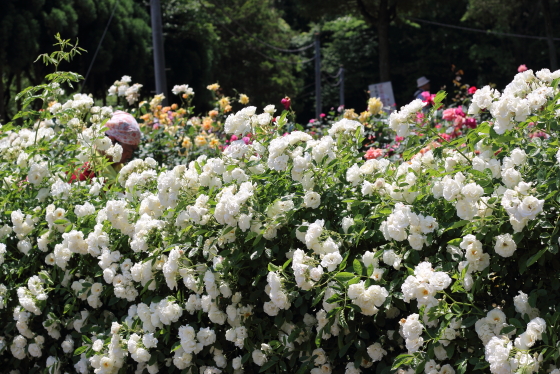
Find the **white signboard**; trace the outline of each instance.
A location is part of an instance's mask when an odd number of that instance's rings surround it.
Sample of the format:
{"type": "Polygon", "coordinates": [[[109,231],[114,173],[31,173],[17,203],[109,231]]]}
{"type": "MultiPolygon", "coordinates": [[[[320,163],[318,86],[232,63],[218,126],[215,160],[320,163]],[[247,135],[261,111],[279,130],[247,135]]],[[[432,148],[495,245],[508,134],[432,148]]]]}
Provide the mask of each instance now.
{"type": "Polygon", "coordinates": [[[370,97],[378,97],[382,102],[385,110],[390,109],[387,111],[392,111],[396,109],[396,108],[391,81],[387,81],[389,82],[385,82],[374,84],[368,86],[370,94],[370,97]]]}

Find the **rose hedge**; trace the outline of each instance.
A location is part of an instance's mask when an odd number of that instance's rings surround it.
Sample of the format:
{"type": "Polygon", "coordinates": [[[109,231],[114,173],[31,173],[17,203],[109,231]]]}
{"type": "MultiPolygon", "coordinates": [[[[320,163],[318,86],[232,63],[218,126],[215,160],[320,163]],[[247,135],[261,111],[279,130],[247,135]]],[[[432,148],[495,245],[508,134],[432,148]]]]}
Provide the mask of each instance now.
{"type": "Polygon", "coordinates": [[[521,72],[502,93],[487,87],[475,93],[469,113],[491,115],[492,119],[447,142],[429,120],[445,94],[436,95],[432,112],[418,116],[424,105],[416,101],[389,116],[389,124],[408,146],[402,162],[372,159],[364,161],[360,152],[364,130],[358,121],[340,119],[318,140],[298,130],[285,135],[287,111],[273,121],[272,107],[259,114],[250,106],[226,118],[225,132],[240,138],[252,132],[252,144],[234,140],[218,158],[204,157],[169,169],[149,158],[133,160],[114,179],[104,174],[110,161],[95,150],[105,150],[117,161],[120,150],[104,141],[103,125],[113,110],[95,105],[89,96],[78,94],[64,103],[57,103],[60,85],[78,78],[62,71],[49,76],[50,83],[23,91],[22,126],[4,125],[0,135],[0,212],[0,320],[4,323],[0,340],[0,358],[7,371],[63,373],[115,373],[142,372],[221,373],[264,372],[331,373],[388,372],[463,373],[469,372],[526,373],[555,369],[559,355],[558,325],[560,293],[558,250],[560,194],[558,124],[560,114],[559,71],[521,72]],[[71,181],[85,165],[96,177],[82,181],[71,181]],[[40,99],[45,110],[30,109],[40,99]]]}

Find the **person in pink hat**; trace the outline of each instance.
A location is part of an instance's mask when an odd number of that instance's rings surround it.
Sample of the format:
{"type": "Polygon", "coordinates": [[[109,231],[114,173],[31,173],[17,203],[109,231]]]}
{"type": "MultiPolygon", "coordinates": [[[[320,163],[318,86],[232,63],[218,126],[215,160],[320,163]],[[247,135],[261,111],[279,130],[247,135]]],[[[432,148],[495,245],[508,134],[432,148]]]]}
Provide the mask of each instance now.
{"type": "Polygon", "coordinates": [[[137,122],[133,116],[123,111],[114,111],[112,118],[104,124],[108,129],[105,133],[107,137],[108,137],[112,140],[113,144],[118,143],[122,146],[123,150],[121,161],[116,164],[124,164],[131,160],[134,152],[139,146],[141,138],[141,132],[137,122]]]}
{"type": "MultiPolygon", "coordinates": [[[[133,116],[123,111],[115,111],[111,119],[104,124],[107,129],[105,135],[112,141],[113,145],[117,143],[122,147],[122,156],[120,161],[109,165],[101,172],[101,176],[112,179],[117,178],[118,173],[124,164],[130,161],[133,157],[134,152],[139,146],[141,138],[141,132],[137,122],[133,116]]],[[[71,175],[69,182],[90,180],[97,176],[91,169],[89,163],[87,162],[71,175]]],[[[104,152],[98,151],[103,156],[104,152]]]]}

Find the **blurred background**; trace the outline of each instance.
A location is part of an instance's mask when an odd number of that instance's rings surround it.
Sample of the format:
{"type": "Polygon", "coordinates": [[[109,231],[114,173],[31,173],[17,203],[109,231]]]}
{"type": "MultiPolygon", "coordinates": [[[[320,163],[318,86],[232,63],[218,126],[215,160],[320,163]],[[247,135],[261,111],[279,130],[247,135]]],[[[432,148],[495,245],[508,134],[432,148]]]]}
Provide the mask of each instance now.
{"type": "MultiPolygon", "coordinates": [[[[161,8],[167,88],[186,83],[195,90],[194,104],[199,112],[211,109],[212,93],[205,88],[216,81],[224,91],[244,93],[250,97],[252,104],[261,107],[271,103],[278,105],[283,97],[289,96],[301,122],[315,117],[315,36],[320,44],[321,111],[327,112],[340,106],[341,66],[344,70],[345,107],[365,110],[369,84],[391,81],[397,107],[410,102],[417,87],[417,79],[423,75],[430,80],[432,93],[442,88],[451,93],[465,84],[480,87],[489,83],[503,89],[523,63],[530,69],[557,69],[557,50],[560,34],[556,20],[560,18],[559,0],[456,0],[452,1],[420,0],[159,0],[161,8]]],[[[95,98],[105,97],[110,86],[124,75],[132,76],[132,82],[143,84],[142,95],[146,97],[155,95],[154,64],[149,0],[0,0],[0,120],[8,120],[19,110],[14,96],[25,87],[40,84],[53,68],[35,60],[39,54],[53,51],[56,32],[64,39],[76,39],[86,51],[59,69],[74,71],[84,76],[90,71],[82,92],[93,94],[95,98]]]]}

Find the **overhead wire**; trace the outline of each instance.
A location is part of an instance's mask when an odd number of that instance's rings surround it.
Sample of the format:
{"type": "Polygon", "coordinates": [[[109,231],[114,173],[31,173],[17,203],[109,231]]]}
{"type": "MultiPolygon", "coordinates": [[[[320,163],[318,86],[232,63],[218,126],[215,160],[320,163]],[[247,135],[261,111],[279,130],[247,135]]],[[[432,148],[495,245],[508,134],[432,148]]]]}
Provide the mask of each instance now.
{"type": "Polygon", "coordinates": [[[101,45],[108,30],[108,28],[112,20],[119,1],[120,0],[116,0],[109,19],[104,31],[99,42],[96,50],[93,57],[88,69],[81,87],[80,92],[82,92],[84,87],[92,68],[95,61],[97,55],[100,49],[101,45]]]}
{"type": "MultiPolygon", "coordinates": [[[[469,31],[481,33],[488,34],[521,38],[525,38],[543,40],[547,40],[550,38],[537,36],[518,34],[501,32],[467,27],[441,23],[440,22],[430,21],[413,17],[407,17],[407,19],[417,22],[436,25],[444,27],[457,29],[469,31]]],[[[551,38],[554,40],[560,40],[560,38],[551,38]]]]}

